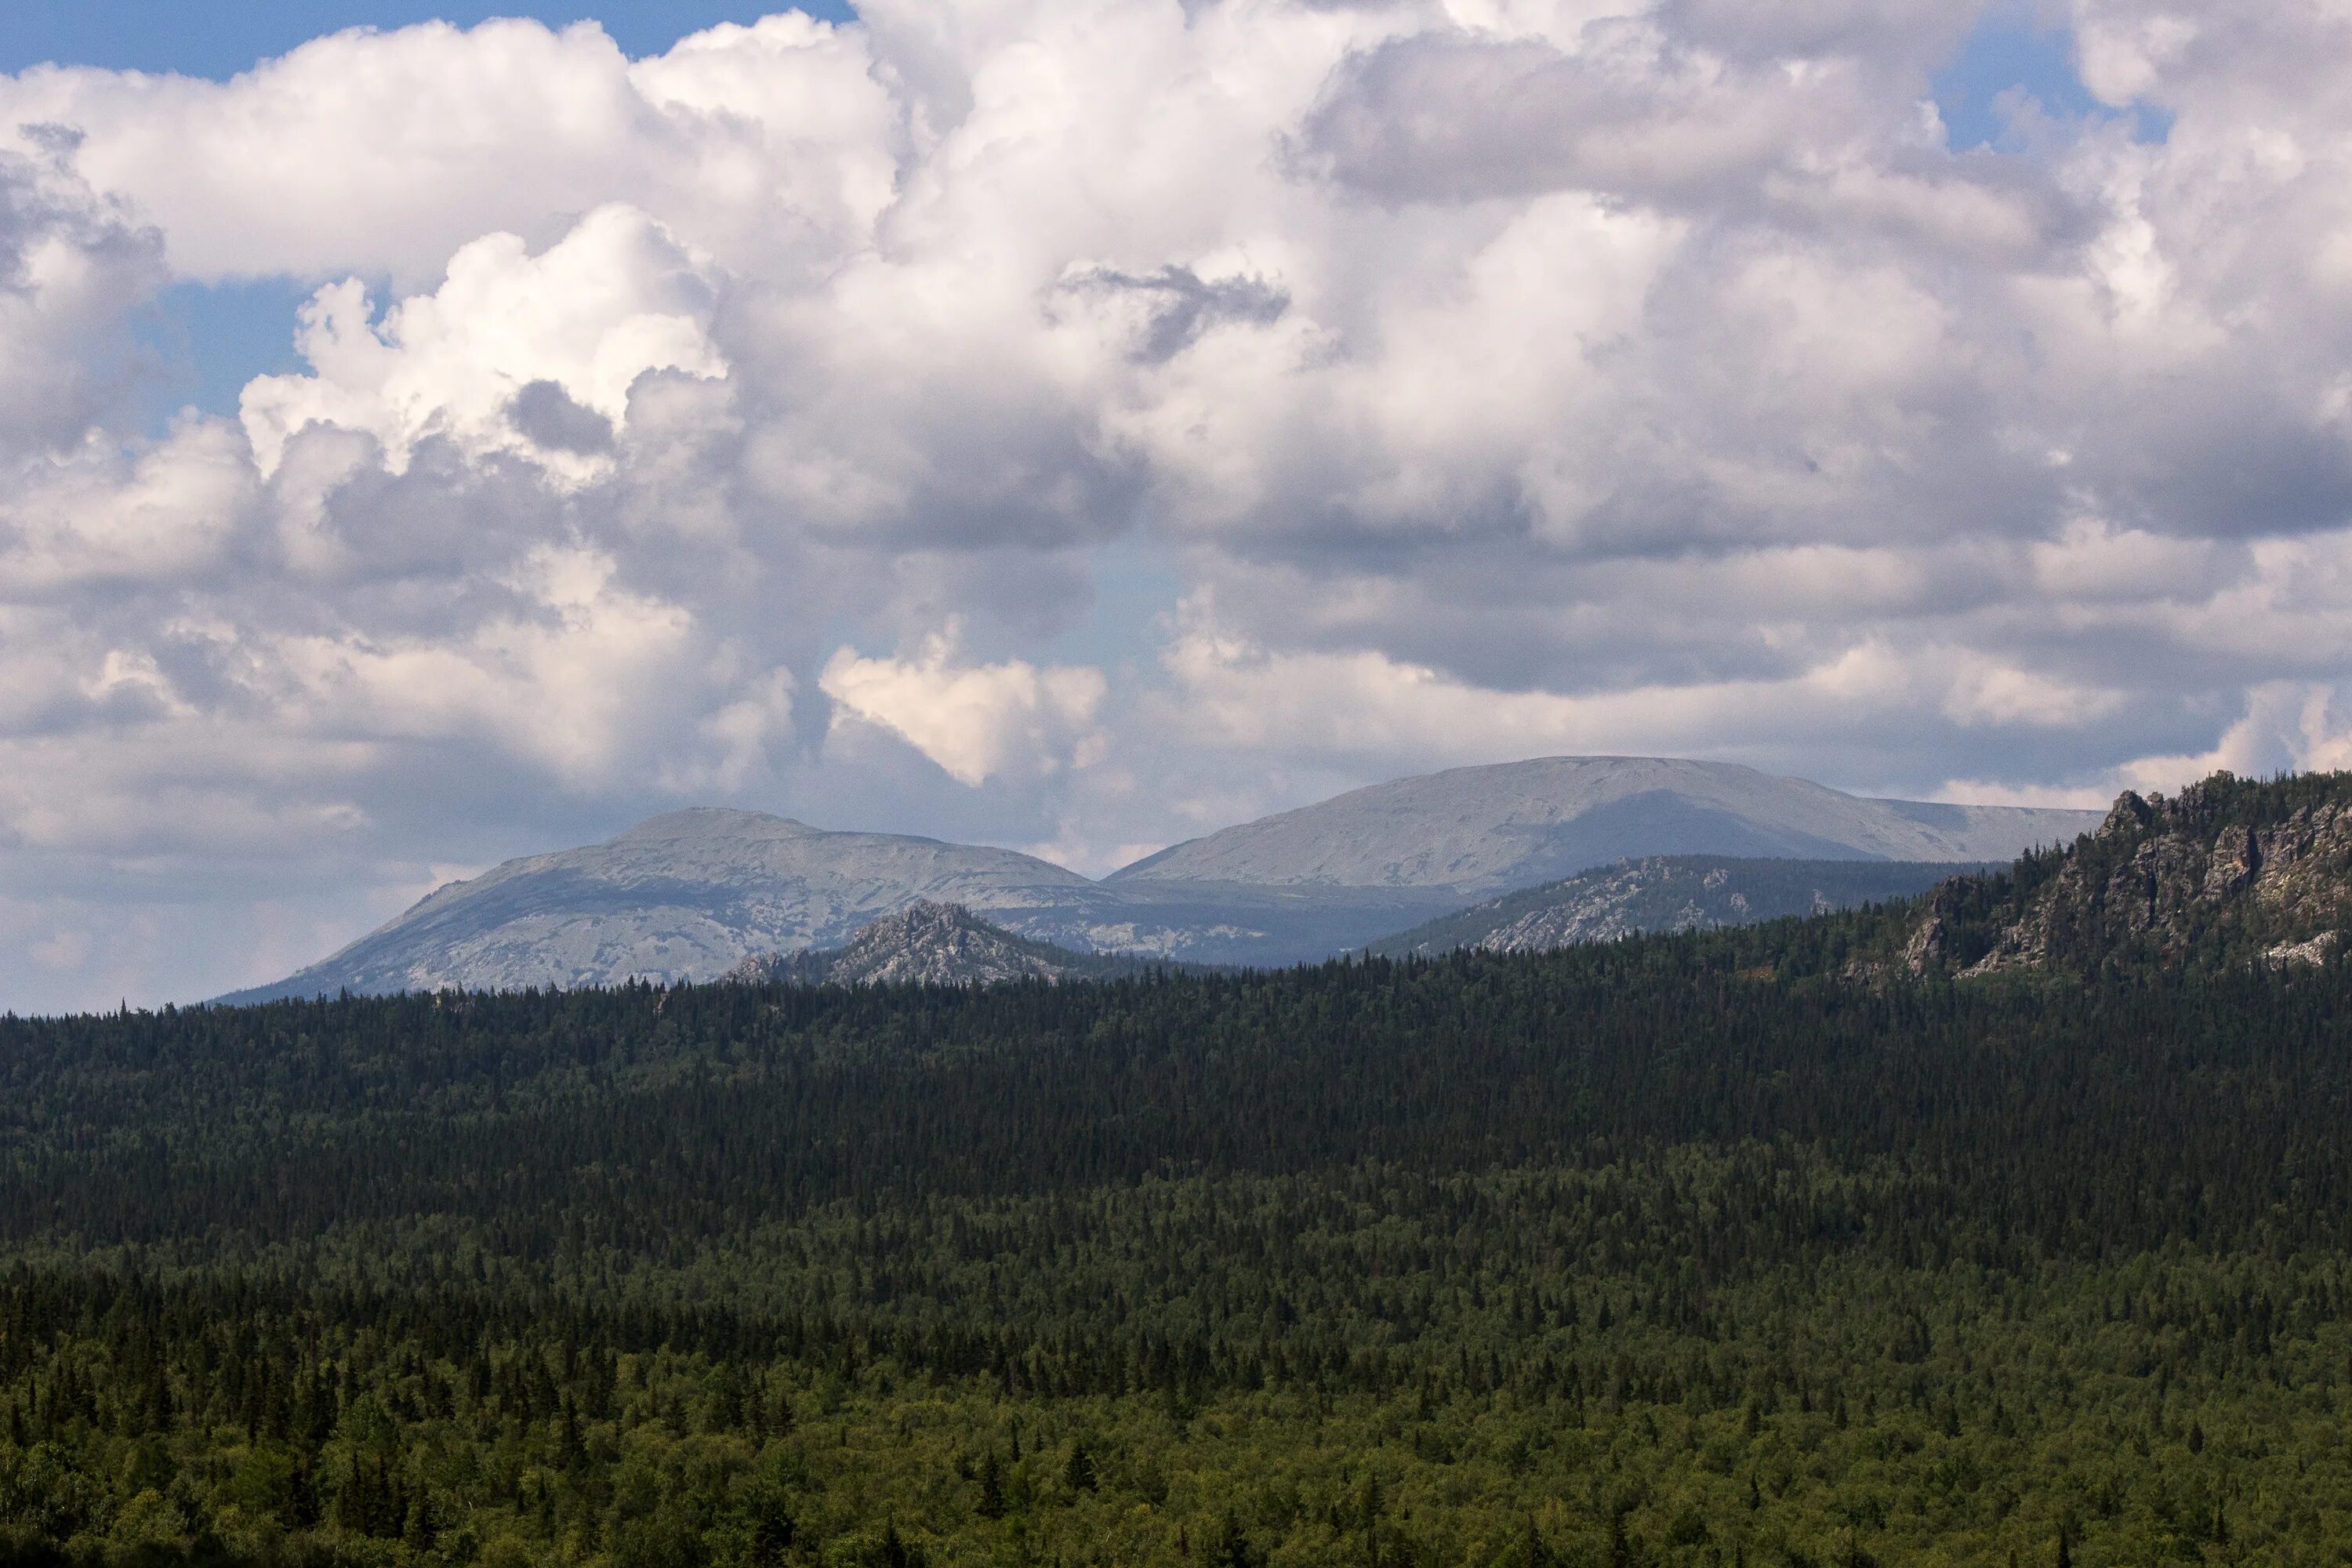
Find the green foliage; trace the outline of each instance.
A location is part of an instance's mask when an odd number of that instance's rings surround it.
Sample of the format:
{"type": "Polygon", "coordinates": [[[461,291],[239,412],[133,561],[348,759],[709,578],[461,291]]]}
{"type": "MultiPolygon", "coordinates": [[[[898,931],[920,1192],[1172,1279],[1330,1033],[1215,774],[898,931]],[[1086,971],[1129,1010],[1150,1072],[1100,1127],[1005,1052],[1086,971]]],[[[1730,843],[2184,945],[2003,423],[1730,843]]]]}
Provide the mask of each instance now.
{"type": "MultiPolygon", "coordinates": [[[[2182,969],[2214,973],[2257,965],[2268,949],[2352,928],[2352,773],[2304,773],[2255,781],[2220,772],[2167,798],[2123,795],[2101,829],[2065,847],[2030,854],[2007,869],[1940,884],[1920,906],[1937,921],[1939,951],[1927,966],[1955,974],[1995,952],[2007,933],[2025,934],[2039,966],[2065,984],[2084,979],[2127,983],[2155,969],[2182,969]],[[2282,874],[2257,887],[2253,879],[2264,861],[2282,874]]],[[[1874,962],[1895,958],[1906,922],[1886,922],[1868,945],[1874,962]]]]}
{"type": "Polygon", "coordinates": [[[2076,987],[1853,986],[1832,979],[1874,929],[1864,913],[1553,954],[965,992],[723,987],[293,1004],[0,1026],[0,1555],[26,1562],[730,1568],[839,1563],[1700,1564],[2341,1563],[2352,1533],[2352,972],[2137,973],[2076,987]]]}

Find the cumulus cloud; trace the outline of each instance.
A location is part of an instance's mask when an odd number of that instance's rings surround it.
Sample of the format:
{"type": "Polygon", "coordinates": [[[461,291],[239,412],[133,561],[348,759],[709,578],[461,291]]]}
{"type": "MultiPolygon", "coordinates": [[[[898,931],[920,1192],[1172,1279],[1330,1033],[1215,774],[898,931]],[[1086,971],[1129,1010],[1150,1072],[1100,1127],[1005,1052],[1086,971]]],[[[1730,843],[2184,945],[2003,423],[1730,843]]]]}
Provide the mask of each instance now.
{"type": "Polygon", "coordinates": [[[70,449],[101,416],[119,411],[135,372],[137,349],[128,316],[166,281],[161,235],[138,221],[125,205],[95,190],[74,171],[80,132],[55,124],[28,123],[17,131],[24,151],[0,153],[0,460],[37,450],[70,449]]]}
{"type": "Polygon", "coordinates": [[[215,574],[259,501],[250,456],[231,426],[201,421],[177,429],[164,439],[131,452],[86,442],[66,456],[26,466],[0,501],[0,572],[8,579],[5,597],[63,599],[77,593],[178,585],[215,574]]]}
{"type": "Polygon", "coordinates": [[[1879,792],[2081,796],[2208,765],[2321,765],[2344,757],[2352,611],[2352,26],[2339,5],[2076,2],[2066,12],[2088,90],[2146,115],[2041,120],[2000,151],[1948,149],[1928,82],[1984,11],[1906,0],[1763,5],[1698,0],[869,0],[848,26],[781,15],[631,62],[597,29],[509,22],[333,35],[227,82],[46,68],[0,80],[0,963],[49,1001],[176,994],[269,977],[430,885],[436,869],[576,841],[669,805],[721,799],[833,822],[1045,846],[1083,865],[1374,777],[1445,763],[1575,749],[1718,754],[1879,792]],[[143,315],[172,279],[294,279],[302,372],[254,379],[237,414],[136,427],[143,315]],[[1100,582],[1148,556],[1167,580],[1100,582]]]}
{"type": "Polygon", "coordinates": [[[1008,770],[1034,775],[1099,761],[1105,738],[1091,727],[1104,702],[1108,685],[1100,670],[1083,667],[1037,667],[1021,659],[992,664],[958,664],[954,627],[928,638],[911,656],[872,659],[843,647],[827,661],[819,687],[836,705],[835,725],[864,722],[899,736],[962,784],[975,786],[1008,770]]]}
{"type": "Polygon", "coordinates": [[[372,638],[354,636],[288,637],[271,648],[276,700],[315,728],[383,739],[464,740],[515,753],[567,783],[595,783],[626,761],[622,748],[648,726],[629,723],[635,705],[663,700],[676,676],[668,668],[689,647],[694,618],[687,610],[615,588],[611,561],[583,552],[546,550],[536,553],[510,587],[519,602],[515,614],[482,619],[462,641],[445,636],[372,638]]]}
{"type": "Polygon", "coordinates": [[[1131,339],[1130,358],[1147,364],[1163,363],[1192,346],[1206,331],[1225,321],[1268,325],[1285,314],[1289,303],[1286,291],[1256,277],[1203,279],[1189,266],[1168,264],[1140,277],[1101,265],[1077,268],[1058,286],[1065,294],[1106,304],[1106,318],[1126,317],[1115,329],[1131,339]]]}
{"type": "Polygon", "coordinates": [[[77,163],[94,186],[122,196],[163,229],[175,269],[189,277],[390,275],[409,287],[428,284],[458,250],[487,235],[509,232],[543,245],[597,206],[628,203],[719,248],[739,271],[769,273],[828,263],[863,237],[892,196],[898,111],[873,73],[865,34],[785,12],[750,27],[724,26],[687,39],[664,58],[632,63],[593,23],[552,31],[530,20],[494,20],[467,32],[440,22],[385,33],[361,27],[317,39],[230,81],[39,67],[0,87],[0,127],[59,125],[79,138],[77,163]]]}
{"type": "Polygon", "coordinates": [[[1950,780],[1937,797],[1969,802],[2094,808],[2105,806],[2124,790],[2166,795],[2221,770],[2256,778],[2287,771],[2352,769],[2352,694],[2339,683],[2273,681],[2259,683],[2248,692],[2244,712],[2225,727],[2213,745],[2192,752],[2137,756],[2098,771],[2084,783],[2059,785],[1979,779],[1950,780]]]}
{"type": "Polygon", "coordinates": [[[323,288],[303,310],[296,345],[313,368],[309,375],[257,377],[243,392],[241,419],[263,476],[274,473],[292,436],[312,423],[363,432],[375,437],[392,471],[404,470],[415,444],[431,435],[446,437],[469,458],[511,449],[530,455],[556,475],[577,483],[603,474],[614,433],[626,423],[630,390],[641,376],[661,370],[720,378],[728,367],[708,336],[715,294],[700,261],[645,214],[611,205],[592,213],[544,253],[532,257],[519,237],[501,233],[469,243],[453,258],[438,290],[403,300],[374,323],[365,289],[355,279],[323,288]]]}
{"type": "Polygon", "coordinates": [[[2116,711],[2121,698],[1947,646],[1901,646],[1877,641],[1839,650],[1770,676],[1628,687],[1580,693],[1485,688],[1380,652],[1276,652],[1221,626],[1205,606],[1196,606],[1163,659],[1173,686],[1166,718],[1202,746],[1349,758],[1375,766],[1403,756],[1428,759],[1435,765],[1501,761],[1542,753],[1740,752],[1817,745],[1861,723],[1896,736],[1922,706],[1959,726],[2076,729],[2116,711]]]}

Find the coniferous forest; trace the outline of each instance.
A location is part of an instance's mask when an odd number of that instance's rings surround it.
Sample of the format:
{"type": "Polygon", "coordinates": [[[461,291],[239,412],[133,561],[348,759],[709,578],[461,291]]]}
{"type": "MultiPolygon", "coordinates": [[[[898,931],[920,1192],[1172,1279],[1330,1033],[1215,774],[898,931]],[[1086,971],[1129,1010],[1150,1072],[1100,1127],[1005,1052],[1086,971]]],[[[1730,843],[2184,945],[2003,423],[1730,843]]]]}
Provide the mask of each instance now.
{"type": "Polygon", "coordinates": [[[662,1568],[813,1563],[1496,1564],[2339,1563],[2352,1550],[2352,966],[2150,968],[2076,977],[1855,984],[1848,959],[1886,942],[1878,910],[1559,952],[965,990],[723,986],[358,999],[0,1024],[0,1552],[26,1563],[582,1564],[662,1568]]]}

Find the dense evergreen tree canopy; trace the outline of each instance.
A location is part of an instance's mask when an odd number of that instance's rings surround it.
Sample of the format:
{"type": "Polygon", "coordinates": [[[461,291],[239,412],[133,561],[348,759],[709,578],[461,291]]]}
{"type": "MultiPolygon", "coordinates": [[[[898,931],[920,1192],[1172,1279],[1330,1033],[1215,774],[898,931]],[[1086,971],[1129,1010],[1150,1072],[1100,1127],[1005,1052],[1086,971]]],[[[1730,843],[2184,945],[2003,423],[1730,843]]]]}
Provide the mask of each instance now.
{"type": "Polygon", "coordinates": [[[786,1563],[1705,1563],[2342,1562],[2352,1532],[2351,966],[2121,966],[2099,978],[1858,984],[1851,974],[1905,912],[1870,911],[1553,953],[965,990],[730,986],[327,1001],[0,1024],[0,1542],[24,1560],[724,1567],[786,1563]]]}

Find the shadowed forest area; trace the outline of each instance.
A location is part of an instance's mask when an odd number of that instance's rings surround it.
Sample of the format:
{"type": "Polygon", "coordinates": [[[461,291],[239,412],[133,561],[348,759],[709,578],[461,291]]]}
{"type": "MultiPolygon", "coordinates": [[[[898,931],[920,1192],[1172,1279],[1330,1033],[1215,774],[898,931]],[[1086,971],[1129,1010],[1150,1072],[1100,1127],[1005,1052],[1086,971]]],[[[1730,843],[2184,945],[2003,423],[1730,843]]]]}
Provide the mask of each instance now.
{"type": "Polygon", "coordinates": [[[2335,1563],[2352,1561],[2351,968],[2167,970],[1865,986],[1841,976],[1885,942],[1889,911],[1865,911],[1551,953],[968,990],[756,986],[359,999],[0,1024],[0,1531],[15,1562],[576,1564],[698,1568],[773,1563],[1656,1564],[2335,1563]]]}

